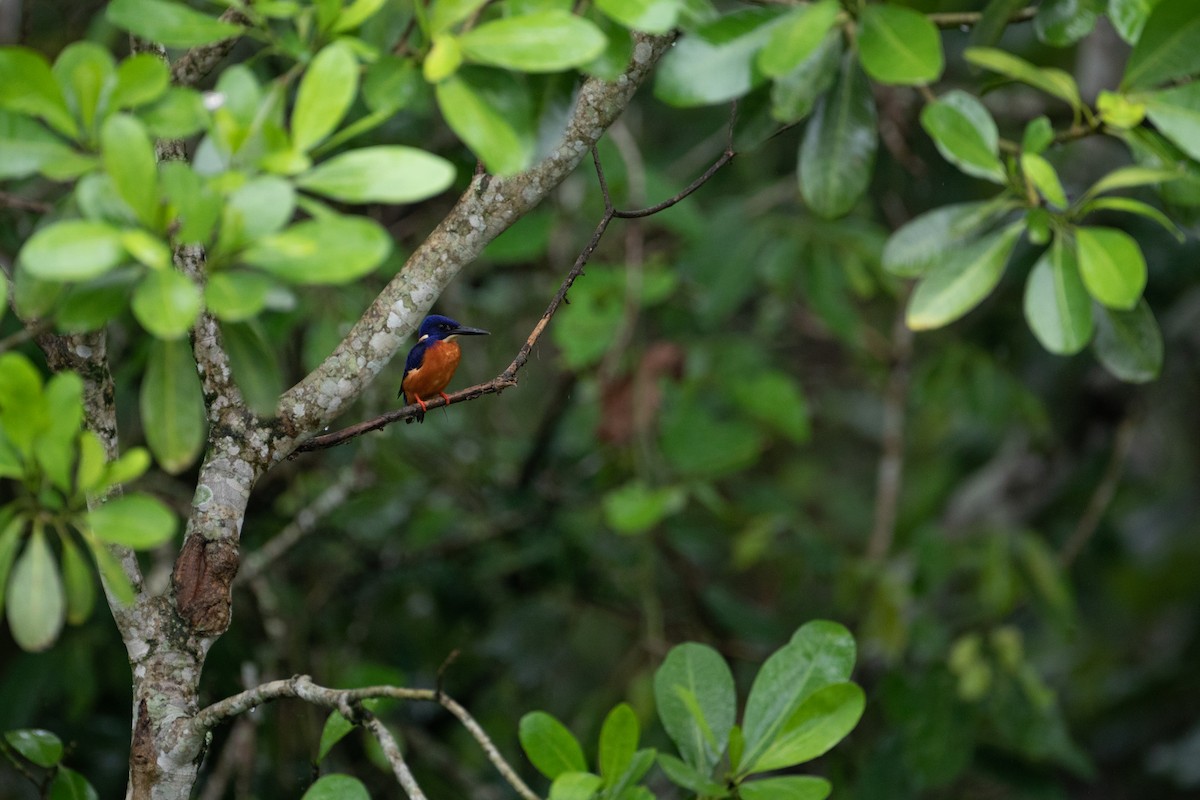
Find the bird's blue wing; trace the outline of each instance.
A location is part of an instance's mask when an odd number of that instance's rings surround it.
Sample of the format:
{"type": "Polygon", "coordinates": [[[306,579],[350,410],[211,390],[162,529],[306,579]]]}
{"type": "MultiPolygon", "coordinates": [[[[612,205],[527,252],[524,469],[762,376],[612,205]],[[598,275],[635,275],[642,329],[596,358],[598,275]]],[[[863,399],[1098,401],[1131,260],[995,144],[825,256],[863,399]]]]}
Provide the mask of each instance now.
{"type": "Polygon", "coordinates": [[[424,359],[425,350],[427,349],[427,342],[423,341],[415,345],[409,352],[406,361],[404,376],[421,366],[424,359]]]}

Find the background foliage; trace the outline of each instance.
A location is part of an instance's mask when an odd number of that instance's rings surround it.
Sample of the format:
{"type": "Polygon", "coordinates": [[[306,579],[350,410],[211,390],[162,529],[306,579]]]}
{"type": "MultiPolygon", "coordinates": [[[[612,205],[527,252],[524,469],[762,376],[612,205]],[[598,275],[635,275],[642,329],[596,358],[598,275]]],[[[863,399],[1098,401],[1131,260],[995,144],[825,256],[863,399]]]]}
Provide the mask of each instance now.
{"type": "MultiPolygon", "coordinates": [[[[90,132],[42,107],[53,133],[34,132],[17,108],[0,101],[0,132],[36,146],[0,157],[13,197],[0,220],[0,253],[46,283],[4,286],[73,331],[109,319],[111,359],[122,404],[121,440],[153,452],[156,464],[135,486],[185,512],[205,431],[185,334],[202,300],[173,278],[158,195],[188,208],[185,239],[207,240],[214,273],[202,301],[221,319],[240,387],[260,411],[323,357],[449,205],[442,189],[463,185],[475,162],[455,133],[495,172],[519,170],[538,147],[538,122],[561,116],[572,84],[556,72],[570,65],[609,75],[628,55],[606,51],[591,29],[688,30],[599,151],[612,192],[623,207],[654,203],[689,183],[726,145],[729,100],[740,97],[733,137],[740,156],[688,201],[649,219],[616,223],[515,390],[283,464],[258,484],[245,525],[234,625],[211,650],[204,692],[217,699],[261,678],[310,673],[330,685],[445,683],[511,755],[519,752],[517,721],[534,708],[550,711],[594,751],[610,708],[627,701],[652,747],[667,742],[653,720],[655,672],[675,642],[706,641],[730,661],[742,696],[762,662],[810,618],[837,619],[856,633],[866,716],[847,742],[818,763],[842,797],[1186,797],[1197,791],[1198,628],[1197,431],[1196,114],[1195,10],[1186,2],[1044,0],[1031,21],[1003,27],[1020,2],[850,3],[860,17],[856,50],[842,52],[834,2],[705,11],[701,4],[609,2],[588,13],[590,29],[552,3],[514,3],[580,46],[525,61],[484,25],[457,34],[478,4],[437,4],[419,76],[398,57],[366,70],[360,99],[339,97],[348,44],[327,45],[300,79],[284,139],[256,124],[300,48],[280,21],[273,42],[243,41],[215,84],[230,100],[194,161],[240,169],[231,154],[258,135],[245,183],[200,187],[186,170],[154,170],[152,136],[190,135],[204,124],[204,105],[124,61],[136,3],[28,3],[23,43],[77,69],[128,75],[133,94],[90,132]],[[913,12],[986,11],[980,24],[938,30],[913,12]],[[53,209],[66,220],[39,230],[56,181],[81,176],[73,197],[53,209]],[[362,178],[387,168],[421,176],[418,192],[362,178]],[[280,558],[252,560],[285,529],[302,535],[280,558]],[[297,265],[296,246],[344,247],[339,257],[297,265]],[[347,492],[307,528],[297,520],[333,488],[347,492]],[[338,122],[375,116],[378,127],[339,139],[338,122]],[[286,228],[296,202],[313,218],[286,228]]],[[[128,764],[129,675],[108,615],[81,613],[81,593],[66,592],[67,629],[54,649],[35,655],[0,642],[0,728],[45,727],[67,742],[65,761],[109,797],[119,793],[128,764]]],[[[511,359],[604,209],[591,172],[580,170],[545,204],[503,235],[436,307],[493,335],[468,342],[457,385],[489,378],[511,359]]],[[[310,782],[324,716],[298,703],[267,706],[215,736],[204,775],[236,796],[297,797],[310,782]]],[[[443,716],[386,706],[431,797],[506,796],[465,734],[443,716]]],[[[390,783],[368,741],[353,734],[328,752],[325,769],[355,773],[382,797],[390,783]]],[[[393,3],[360,23],[363,42],[390,49],[413,12],[393,3]]],[[[344,416],[362,419],[394,406],[398,369],[344,416]]],[[[150,550],[146,563],[163,578],[173,554],[150,550]]],[[[63,484],[64,525],[84,512],[63,484]]],[[[11,312],[0,321],[0,339],[20,329],[11,312]]],[[[189,47],[194,20],[167,46],[189,47]]],[[[0,767],[3,791],[25,785],[0,767]]]]}

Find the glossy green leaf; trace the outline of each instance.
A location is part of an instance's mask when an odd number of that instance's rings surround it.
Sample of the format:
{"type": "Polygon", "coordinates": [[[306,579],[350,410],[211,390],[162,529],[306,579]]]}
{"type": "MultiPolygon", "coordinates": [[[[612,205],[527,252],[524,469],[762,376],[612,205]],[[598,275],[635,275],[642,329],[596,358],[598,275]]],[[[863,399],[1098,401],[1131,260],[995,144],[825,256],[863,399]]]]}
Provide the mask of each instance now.
{"type": "Polygon", "coordinates": [[[1001,184],[1007,179],[999,157],[999,136],[997,127],[989,112],[978,99],[960,90],[953,90],[922,109],[920,117],[922,126],[933,139],[940,153],[965,173],[1001,184]]]}
{"type": "Polygon", "coordinates": [[[121,263],[126,257],[119,229],[105,223],[85,220],[68,220],[54,223],[36,232],[24,245],[19,257],[22,268],[41,280],[52,281],[80,281],[98,277],[121,263]]]}
{"type": "Polygon", "coordinates": [[[357,92],[359,75],[358,62],[350,48],[343,43],[335,42],[323,48],[313,59],[300,82],[291,119],[291,129],[294,146],[301,151],[308,151],[325,139],[338,127],[348,110],[357,92]]]}
{"type": "Polygon", "coordinates": [[[489,172],[503,176],[515,174],[525,168],[532,157],[534,143],[531,133],[520,118],[520,109],[515,120],[512,109],[498,104],[475,84],[465,79],[461,73],[437,84],[436,91],[438,105],[449,126],[484,163],[489,172]]]}
{"type": "Polygon", "coordinates": [[[600,776],[586,772],[571,771],[560,773],[552,782],[549,794],[549,800],[592,800],[604,782],[600,776]]]}
{"type": "Polygon", "coordinates": [[[787,123],[799,121],[810,114],[819,98],[831,87],[837,75],[842,53],[842,37],[839,31],[830,31],[815,51],[794,70],[775,79],[771,87],[771,113],[776,120],[787,123]]]}
{"type": "Polygon", "coordinates": [[[661,61],[656,72],[654,92],[657,98],[673,106],[687,107],[724,103],[742,96],[764,81],[766,76],[756,68],[756,55],[768,41],[781,18],[777,11],[769,9],[747,9],[726,15],[702,26],[694,34],[681,38],[661,61]]]}
{"type": "Polygon", "coordinates": [[[667,517],[680,511],[686,503],[686,493],[678,487],[667,487],[653,488],[636,479],[606,494],[603,499],[604,522],[620,534],[635,534],[642,533],[653,528],[667,517]]]}
{"type": "Polygon", "coordinates": [[[463,63],[463,54],[461,45],[458,37],[451,35],[438,35],[433,38],[432,44],[423,64],[423,73],[426,81],[435,84],[452,76],[463,63]]]}
{"type": "Polygon", "coordinates": [[[1067,201],[1065,191],[1054,167],[1042,156],[1030,152],[1021,154],[1020,163],[1025,177],[1036,189],[1039,194],[1051,205],[1061,209],[1066,209],[1067,201]]]}
{"type": "Polygon", "coordinates": [[[988,48],[969,48],[964,51],[964,56],[969,63],[991,70],[1017,81],[1025,83],[1053,96],[1060,98],[1076,109],[1083,107],[1075,79],[1068,72],[1054,68],[1040,68],[1003,50],[988,48]]]}
{"type": "Polygon", "coordinates": [[[923,14],[915,10],[893,5],[872,4],[864,7],[861,15],[858,38],[859,56],[864,70],[875,80],[886,84],[923,85],[939,79],[944,66],[940,35],[935,25],[923,14]]]}
{"type": "Polygon", "coordinates": [[[1081,279],[1075,253],[1062,237],[1058,237],[1036,262],[1027,280],[1024,298],[1024,313],[1030,328],[1047,351],[1061,355],[1069,355],[1078,352],[1090,342],[1094,329],[1091,300],[1081,279]]]}
{"type": "Polygon", "coordinates": [[[1047,116],[1040,116],[1029,122],[1024,131],[1021,144],[1021,152],[1041,154],[1051,145],[1054,139],[1054,130],[1047,116]]]}
{"type": "Polygon", "coordinates": [[[750,771],[763,755],[775,744],[788,721],[809,697],[824,687],[842,683],[849,678],[856,659],[856,647],[853,637],[845,627],[835,622],[818,620],[807,623],[798,629],[788,644],[779,649],[764,662],[756,677],[747,700],[743,725],[745,744],[741,773],[750,771]]]}
{"type": "Polygon", "coordinates": [[[1109,372],[1121,380],[1132,383],[1144,383],[1155,379],[1161,371],[1164,355],[1163,338],[1155,318],[1146,301],[1142,298],[1132,310],[1123,310],[1101,307],[1096,322],[1096,335],[1094,347],[1097,358],[1109,372]]]}
{"type": "Polygon", "coordinates": [[[115,114],[107,119],[101,129],[101,146],[104,165],[118,194],[134,211],[143,224],[153,229],[159,225],[159,203],[156,159],[153,146],[142,124],[133,117],[125,114],[115,114]]]}
{"type": "Polygon", "coordinates": [[[0,179],[26,177],[39,172],[56,180],[70,178],[87,171],[96,165],[95,159],[76,152],[34,119],[12,112],[0,111],[0,179]]]}
{"type": "Polygon", "coordinates": [[[149,448],[162,468],[172,474],[177,474],[191,465],[198,456],[204,443],[205,419],[202,391],[190,347],[186,339],[163,340],[157,339],[151,343],[146,372],[141,385],[140,398],[141,421],[149,448]]]}
{"type": "Polygon", "coordinates": [[[1179,78],[1200,73],[1200,49],[1195,45],[1200,39],[1200,8],[1191,0],[1160,0],[1150,13],[1127,63],[1121,86],[1128,89],[1145,89],[1179,78]]]}
{"type": "Polygon", "coordinates": [[[978,22],[972,27],[968,41],[970,46],[981,47],[990,47],[995,45],[1008,27],[1012,16],[1027,5],[1026,0],[990,0],[984,9],[978,22]]]}
{"type": "Polygon", "coordinates": [[[354,729],[355,725],[344,717],[341,713],[335,710],[330,713],[324,724],[320,738],[317,755],[314,761],[321,763],[333,747],[354,729]]]}
{"type": "Polygon", "coordinates": [[[625,772],[633,761],[640,735],[640,726],[636,715],[631,706],[626,703],[621,703],[612,709],[606,717],[600,732],[598,765],[601,774],[610,784],[625,772]]]}
{"type": "Polygon", "coordinates": [[[455,176],[454,166],[447,160],[419,149],[401,146],[378,146],[356,149],[335,157],[297,178],[297,186],[334,199],[352,203],[378,202],[393,203],[411,203],[426,199],[442,192],[452,184],[455,176]]]}
{"type": "Polygon", "coordinates": [[[104,92],[112,82],[112,77],[115,71],[115,61],[107,49],[94,42],[83,41],[70,44],[60,53],[55,62],[52,71],[63,90],[68,105],[82,123],[83,129],[89,133],[95,130],[96,115],[104,92]]]}
{"type": "Polygon", "coordinates": [[[169,87],[170,75],[166,62],[156,54],[148,53],[140,53],[128,57],[117,66],[115,77],[115,82],[108,100],[109,109],[124,109],[138,107],[154,101],[164,94],[169,87]]]}
{"type": "Polygon", "coordinates": [[[130,449],[106,465],[103,480],[103,487],[105,488],[126,483],[140,477],[148,468],[150,464],[150,454],[146,449],[139,447],[130,449]]]}
{"type": "Polygon", "coordinates": [[[131,604],[135,597],[134,590],[120,563],[115,556],[111,553],[106,545],[93,538],[88,540],[88,545],[97,564],[98,569],[103,581],[106,591],[119,602],[127,606],[131,604]]]}
{"type": "Polygon", "coordinates": [[[13,566],[6,590],[8,620],[14,641],[24,650],[37,652],[49,648],[57,638],[65,620],[65,601],[60,573],[53,553],[43,531],[35,529],[13,566]]]}
{"type": "Polygon", "coordinates": [[[1132,45],[1136,44],[1140,37],[1150,12],[1160,0],[1109,0],[1108,7],[1108,17],[1113,27],[1126,43],[1132,45]]]}
{"type": "Polygon", "coordinates": [[[757,65],[766,75],[777,78],[793,71],[813,55],[825,40],[834,24],[840,9],[836,0],[820,0],[814,4],[794,8],[775,26],[757,58],[757,65]]]}
{"type": "Polygon", "coordinates": [[[596,6],[603,13],[628,29],[658,34],[665,33],[674,28],[685,3],[680,0],[597,0],[596,6]]]}
{"type": "Polygon", "coordinates": [[[901,277],[919,277],[967,243],[976,239],[995,224],[1011,207],[1005,202],[982,201],[943,206],[920,215],[895,232],[887,241],[882,256],[882,266],[891,274],[901,277]]]}
{"type": "Polygon", "coordinates": [[[186,276],[173,270],[150,271],[137,285],[133,293],[131,305],[134,316],[145,329],[160,339],[177,339],[185,336],[197,319],[202,306],[200,289],[186,276]]]}
{"type": "Polygon", "coordinates": [[[1035,33],[1041,41],[1056,47],[1066,47],[1076,43],[1091,33],[1099,16],[1104,9],[1107,0],[1047,0],[1039,6],[1033,22],[1035,33]]]}
{"type": "Polygon", "coordinates": [[[666,776],[675,784],[691,791],[702,797],[709,798],[719,798],[729,796],[730,792],[725,786],[712,780],[706,772],[702,772],[679,759],[664,753],[658,753],[657,760],[659,765],[666,776]]]}
{"type": "Polygon", "coordinates": [[[62,567],[65,590],[67,623],[79,625],[90,617],[95,603],[95,586],[91,564],[67,535],[59,538],[62,546],[62,567]]]}
{"type": "Polygon", "coordinates": [[[878,143],[875,105],[867,79],[852,59],[846,57],[834,86],[819,102],[808,125],[800,148],[798,172],[802,197],[813,211],[824,218],[835,218],[847,214],[864,194],[872,176],[878,143]]]}
{"type": "Polygon", "coordinates": [[[459,40],[465,59],[478,63],[524,72],[556,72],[584,64],[598,56],[606,46],[605,36],[594,23],[565,11],[548,10],[524,15],[496,19],[473,28],[460,36],[459,40]]]}
{"type": "Polygon", "coordinates": [[[831,794],[832,786],[828,780],[813,776],[782,776],[744,782],[739,787],[739,797],[743,800],[823,800],[831,794]]]}
{"type": "Polygon", "coordinates": [[[931,268],[918,283],[909,301],[906,318],[908,326],[915,330],[933,329],[947,324],[963,316],[977,305],[995,288],[1003,273],[1005,265],[1023,229],[1023,223],[1016,223],[961,247],[931,268]]]}
{"type": "Polygon", "coordinates": [[[826,686],[809,695],[782,725],[775,736],[768,743],[766,749],[757,759],[752,759],[748,751],[743,768],[746,772],[764,772],[804,763],[824,754],[848,734],[860,720],[865,706],[865,694],[856,684],[845,682],[826,686]]]}
{"type": "Polygon", "coordinates": [[[56,771],[50,787],[49,800],[99,800],[99,795],[82,774],[60,765],[56,771]]]}
{"type": "Polygon", "coordinates": [[[1165,183],[1182,177],[1183,172],[1173,169],[1163,169],[1139,166],[1130,166],[1116,169],[1096,181],[1087,191],[1081,199],[1085,200],[1102,193],[1123,189],[1165,183]]]}
{"type": "Polygon", "coordinates": [[[56,130],[70,137],[76,137],[79,132],[78,124],[68,108],[65,97],[45,57],[33,50],[22,47],[7,46],[0,48],[0,108],[42,118],[56,130]]]}
{"type": "Polygon", "coordinates": [[[338,774],[328,774],[322,776],[306,790],[301,800],[370,800],[370,795],[363,783],[356,778],[348,775],[338,774]]]}
{"type": "Polygon", "coordinates": [[[107,5],[106,16],[110,23],[148,41],[155,42],[171,47],[190,47],[208,44],[237,36],[244,30],[241,26],[221,21],[173,0],[113,0],[107,5]]]}
{"type": "Polygon", "coordinates": [[[88,525],[97,538],[104,542],[141,550],[154,548],[172,539],[176,532],[178,522],[174,514],[160,501],[148,495],[137,493],[129,493],[110,500],[87,513],[88,525]]]}
{"type": "Polygon", "coordinates": [[[1135,214],[1151,220],[1159,224],[1181,244],[1187,240],[1185,234],[1173,220],[1160,210],[1142,201],[1126,197],[1102,197],[1093,200],[1085,205],[1082,212],[1089,213],[1100,211],[1114,211],[1135,214]]]}
{"type": "Polygon", "coordinates": [[[1192,158],[1200,161],[1200,81],[1194,81],[1185,85],[1144,96],[1146,114],[1162,134],[1192,158]]]}
{"type": "Polygon", "coordinates": [[[1129,310],[1136,306],[1146,284],[1147,270],[1145,261],[1137,241],[1123,231],[1111,228],[1082,226],[1075,229],[1075,238],[1080,272],[1087,290],[1097,301],[1112,308],[1129,310]]]}
{"type": "Polygon", "coordinates": [[[392,241],[388,233],[375,221],[362,217],[330,216],[297,223],[279,233],[261,238],[244,253],[243,260],[283,280],[299,284],[343,284],[361,277],[378,267],[391,251],[392,241]]]}
{"type": "Polygon", "coordinates": [[[61,372],[52,376],[45,386],[42,403],[45,413],[45,426],[38,431],[35,448],[36,457],[46,476],[66,495],[71,495],[75,460],[77,456],[77,440],[83,421],[83,381],[75,372],[61,372]]]}
{"type": "Polygon", "coordinates": [[[126,252],[140,263],[154,270],[167,270],[173,262],[171,249],[167,243],[157,236],[142,229],[127,229],[121,232],[121,243],[126,252]]]}
{"type": "Polygon", "coordinates": [[[435,0],[430,7],[428,15],[430,34],[435,36],[447,32],[458,23],[465,20],[485,5],[488,0],[435,0]]]}
{"type": "Polygon", "coordinates": [[[255,272],[240,271],[220,271],[213,274],[207,280],[204,291],[204,302],[206,309],[219,319],[226,322],[238,322],[250,319],[258,315],[266,305],[268,293],[275,283],[268,277],[255,272]]]}
{"type": "Polygon", "coordinates": [[[554,717],[544,712],[536,711],[525,714],[519,722],[519,739],[523,750],[535,768],[552,781],[564,772],[586,772],[587,766],[581,746],[573,734],[554,717]]]}
{"type": "Polygon", "coordinates": [[[104,446],[96,435],[91,431],[84,430],[80,435],[78,442],[78,461],[75,473],[75,481],[79,490],[90,492],[100,489],[107,470],[107,456],[104,446]]]}
{"type": "Polygon", "coordinates": [[[17,752],[26,759],[42,768],[52,768],[61,761],[64,751],[64,747],[60,738],[50,731],[39,729],[15,729],[4,732],[5,741],[17,752]]]}
{"type": "Polygon", "coordinates": [[[730,729],[735,721],[736,699],[732,675],[724,659],[713,648],[697,643],[685,643],[673,647],[655,673],[654,693],[660,721],[686,763],[703,774],[709,774],[725,751],[730,729]]]}

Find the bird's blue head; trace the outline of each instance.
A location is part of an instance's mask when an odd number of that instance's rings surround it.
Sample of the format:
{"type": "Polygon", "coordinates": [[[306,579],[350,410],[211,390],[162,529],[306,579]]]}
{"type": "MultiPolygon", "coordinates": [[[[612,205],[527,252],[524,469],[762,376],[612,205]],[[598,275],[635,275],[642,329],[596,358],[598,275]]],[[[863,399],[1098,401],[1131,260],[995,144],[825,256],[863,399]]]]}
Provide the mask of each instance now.
{"type": "Polygon", "coordinates": [[[448,317],[439,315],[429,315],[422,323],[418,332],[418,343],[431,343],[435,341],[447,341],[461,335],[489,335],[488,331],[481,329],[465,326],[448,317]]]}

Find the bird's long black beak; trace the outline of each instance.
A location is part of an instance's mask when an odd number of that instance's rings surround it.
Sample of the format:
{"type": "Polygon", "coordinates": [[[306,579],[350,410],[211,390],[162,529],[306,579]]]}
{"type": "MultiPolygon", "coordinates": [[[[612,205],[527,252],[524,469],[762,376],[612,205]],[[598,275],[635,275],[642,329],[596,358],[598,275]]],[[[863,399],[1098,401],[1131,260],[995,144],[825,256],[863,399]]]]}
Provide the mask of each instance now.
{"type": "Polygon", "coordinates": [[[491,335],[488,331],[481,329],[465,326],[460,326],[453,330],[453,335],[457,336],[460,335],[491,335]]]}

